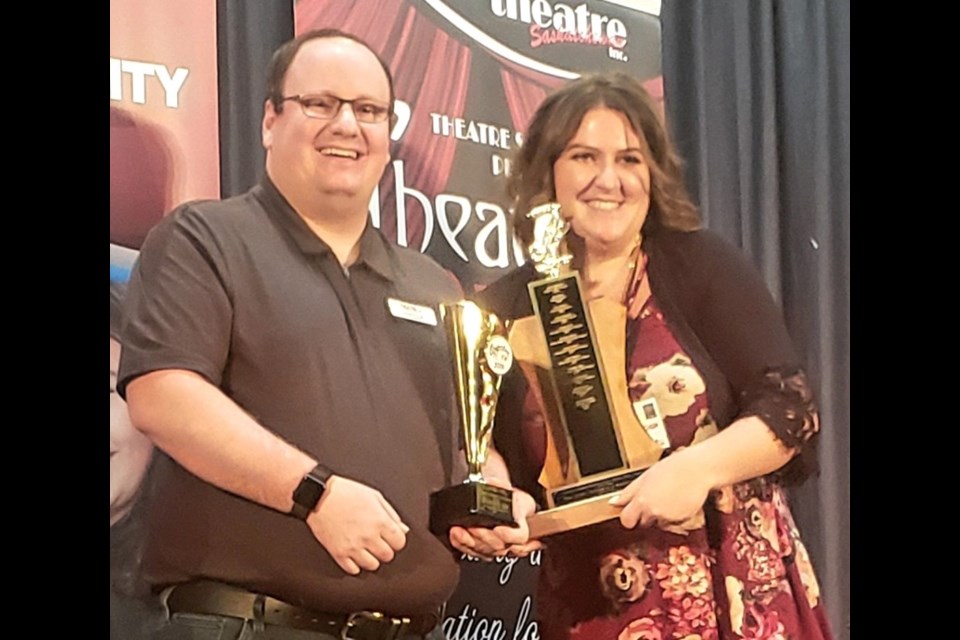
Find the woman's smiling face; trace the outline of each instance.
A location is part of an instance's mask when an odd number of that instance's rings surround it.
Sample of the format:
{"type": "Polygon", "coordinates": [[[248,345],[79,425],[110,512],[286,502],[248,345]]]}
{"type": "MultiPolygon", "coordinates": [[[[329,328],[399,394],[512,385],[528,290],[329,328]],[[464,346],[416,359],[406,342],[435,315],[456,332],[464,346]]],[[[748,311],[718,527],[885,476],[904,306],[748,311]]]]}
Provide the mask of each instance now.
{"type": "Polygon", "coordinates": [[[554,164],[553,170],[556,195],[564,217],[570,219],[573,232],[585,241],[587,249],[604,253],[628,251],[637,243],[650,206],[650,170],[642,151],[640,138],[622,112],[598,106],[585,114],[578,129],[554,164]]]}

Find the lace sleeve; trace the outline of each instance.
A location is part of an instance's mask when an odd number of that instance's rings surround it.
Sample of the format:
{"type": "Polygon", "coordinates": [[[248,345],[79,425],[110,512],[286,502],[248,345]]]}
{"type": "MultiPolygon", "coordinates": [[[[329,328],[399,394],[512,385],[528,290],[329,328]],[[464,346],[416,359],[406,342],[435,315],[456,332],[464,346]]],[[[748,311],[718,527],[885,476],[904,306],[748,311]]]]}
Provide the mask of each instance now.
{"type": "Polygon", "coordinates": [[[778,473],[786,480],[794,482],[804,479],[816,469],[815,436],[820,430],[818,409],[804,372],[798,369],[769,368],[740,394],[741,416],[756,416],[763,420],[782,443],[799,453],[778,473]]]}

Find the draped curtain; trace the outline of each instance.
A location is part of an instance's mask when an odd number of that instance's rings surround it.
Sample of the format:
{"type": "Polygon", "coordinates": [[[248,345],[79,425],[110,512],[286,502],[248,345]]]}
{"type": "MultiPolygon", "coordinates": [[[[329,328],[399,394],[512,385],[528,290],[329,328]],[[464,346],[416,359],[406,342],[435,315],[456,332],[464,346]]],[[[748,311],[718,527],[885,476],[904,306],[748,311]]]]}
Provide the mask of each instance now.
{"type": "Polygon", "coordinates": [[[504,91],[514,130],[525,131],[530,119],[537,108],[549,92],[547,88],[534,81],[525,78],[503,67],[500,73],[504,91]]]}
{"type": "MultiPolygon", "coordinates": [[[[494,56],[502,65],[500,73],[503,88],[514,129],[526,133],[527,126],[533,115],[546,96],[556,89],[564,85],[567,81],[559,78],[546,78],[540,74],[533,74],[526,69],[500,56],[494,56]]],[[[663,79],[661,75],[644,81],[644,87],[662,108],[663,98],[663,79]]]]}
{"type": "Polygon", "coordinates": [[[564,85],[566,80],[559,78],[553,78],[534,72],[501,56],[493,54],[494,58],[502,65],[500,73],[503,88],[514,129],[518,131],[526,132],[527,126],[537,108],[546,96],[555,89],[564,85]]]}
{"type": "Polygon", "coordinates": [[[822,428],[819,446],[820,475],[790,492],[799,528],[815,563],[825,604],[837,638],[850,638],[849,567],[850,433],[849,388],[850,290],[849,286],[850,194],[849,0],[662,0],[663,68],[666,117],[687,165],[688,185],[700,204],[706,224],[743,248],[762,272],[770,289],[783,305],[787,324],[803,358],[820,403],[822,428]]]}

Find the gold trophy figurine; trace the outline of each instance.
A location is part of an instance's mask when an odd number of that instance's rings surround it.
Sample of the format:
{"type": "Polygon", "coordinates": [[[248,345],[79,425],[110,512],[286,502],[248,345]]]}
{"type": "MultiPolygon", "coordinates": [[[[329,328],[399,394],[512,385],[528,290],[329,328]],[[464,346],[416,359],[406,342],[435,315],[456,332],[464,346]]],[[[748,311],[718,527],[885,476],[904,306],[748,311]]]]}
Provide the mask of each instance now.
{"type": "Polygon", "coordinates": [[[487,458],[502,376],[508,371],[513,361],[512,351],[503,326],[495,314],[483,311],[472,301],[440,304],[440,313],[454,360],[458,402],[468,475],[464,483],[434,492],[430,497],[430,529],[435,535],[445,536],[451,526],[479,526],[516,525],[512,515],[512,491],[489,484],[484,480],[481,470],[487,458]]]}
{"type": "Polygon", "coordinates": [[[534,220],[534,239],[527,250],[537,271],[547,277],[556,279],[572,260],[572,255],[566,252],[564,239],[570,225],[561,217],[559,204],[553,202],[534,207],[526,216],[534,220]]]}
{"type": "Polygon", "coordinates": [[[641,425],[630,401],[626,378],[625,347],[626,308],[617,302],[604,299],[584,301],[578,273],[568,267],[573,257],[566,252],[565,236],[570,224],[562,218],[559,203],[549,203],[536,206],[526,215],[534,221],[534,240],[529,247],[530,259],[544,278],[528,284],[535,315],[512,322],[509,337],[514,356],[538,401],[546,423],[546,455],[539,481],[545,490],[547,508],[528,518],[531,538],[541,538],[617,517],[621,510],[608,504],[608,500],[659,459],[669,444],[657,437],[656,421],[641,425]]]}

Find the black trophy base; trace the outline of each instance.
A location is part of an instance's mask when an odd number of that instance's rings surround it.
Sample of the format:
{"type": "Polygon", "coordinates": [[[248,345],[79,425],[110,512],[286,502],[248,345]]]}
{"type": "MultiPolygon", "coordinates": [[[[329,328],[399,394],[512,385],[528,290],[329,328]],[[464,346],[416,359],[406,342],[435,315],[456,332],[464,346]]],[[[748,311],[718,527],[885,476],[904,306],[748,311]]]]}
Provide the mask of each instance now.
{"type": "Polygon", "coordinates": [[[434,535],[446,537],[451,526],[492,528],[499,525],[517,526],[512,515],[512,491],[482,482],[468,482],[463,484],[445,488],[430,494],[430,530],[434,535]]]}

